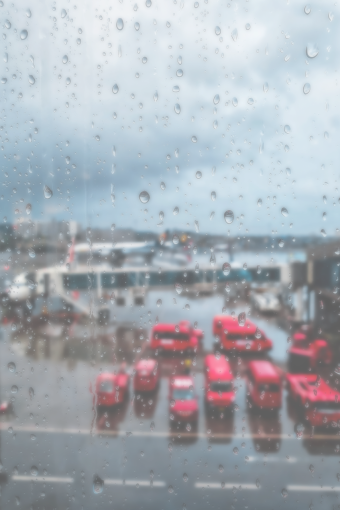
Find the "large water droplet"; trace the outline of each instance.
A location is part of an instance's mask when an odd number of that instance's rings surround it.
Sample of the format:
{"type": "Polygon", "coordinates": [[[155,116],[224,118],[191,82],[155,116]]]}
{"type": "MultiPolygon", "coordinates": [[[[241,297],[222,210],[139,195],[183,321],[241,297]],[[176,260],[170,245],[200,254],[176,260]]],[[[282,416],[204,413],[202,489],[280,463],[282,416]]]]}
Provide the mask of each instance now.
{"type": "Polygon", "coordinates": [[[68,56],[66,55],[64,55],[62,59],[63,64],[67,64],[68,60],[68,56]]]}
{"type": "Polygon", "coordinates": [[[197,171],[195,175],[197,179],[201,179],[202,177],[202,172],[201,171],[197,171]]]}
{"type": "Polygon", "coordinates": [[[231,36],[234,42],[235,40],[235,43],[238,37],[238,33],[237,29],[235,29],[231,32],[231,36]]]}
{"type": "Polygon", "coordinates": [[[179,283],[176,283],[175,285],[175,289],[178,295],[180,295],[181,294],[183,290],[183,286],[179,283]]]}
{"type": "Polygon", "coordinates": [[[181,107],[177,102],[174,107],[174,110],[176,114],[180,114],[181,112],[181,107]]]}
{"type": "Polygon", "coordinates": [[[175,207],[173,211],[173,214],[176,215],[179,213],[179,208],[177,207],[175,207]]]}
{"type": "Polygon", "coordinates": [[[287,490],[286,489],[282,489],[281,494],[284,499],[287,498],[288,494],[287,490]]]}
{"type": "Polygon", "coordinates": [[[214,201],[216,200],[216,193],[217,192],[213,191],[211,193],[211,200],[214,201]]]}
{"type": "Polygon", "coordinates": [[[216,94],[213,99],[213,102],[215,105],[219,103],[220,102],[220,98],[219,94],[216,94]]]}
{"type": "Polygon", "coordinates": [[[258,207],[261,207],[262,205],[262,199],[258,199],[257,204],[258,207]]]}
{"type": "Polygon", "coordinates": [[[28,391],[29,392],[29,396],[32,401],[33,398],[35,393],[33,388],[31,386],[28,391]]]}
{"type": "Polygon", "coordinates": [[[34,477],[38,476],[38,472],[39,472],[37,467],[36,466],[32,466],[30,469],[31,476],[35,476],[34,477]]]}
{"type": "Polygon", "coordinates": [[[118,18],[116,24],[116,26],[118,30],[122,30],[124,27],[124,23],[122,19],[123,18],[118,18]]]}
{"type": "Polygon", "coordinates": [[[28,36],[28,34],[27,29],[26,31],[25,29],[21,31],[20,36],[21,40],[25,40],[28,36]]]}
{"type": "Polygon", "coordinates": [[[244,326],[246,322],[246,314],[245,312],[241,312],[238,316],[238,323],[240,326],[244,326]]]}
{"type": "Polygon", "coordinates": [[[176,73],[177,78],[178,77],[182,77],[183,75],[183,71],[182,69],[178,69],[176,73]]]}
{"type": "Polygon", "coordinates": [[[9,20],[5,20],[5,27],[8,29],[12,28],[11,27],[11,22],[9,20]]]}
{"type": "Polygon", "coordinates": [[[285,217],[289,216],[288,215],[288,210],[286,208],[282,208],[281,210],[281,214],[285,217]]]}
{"type": "Polygon", "coordinates": [[[46,199],[50,199],[53,195],[53,191],[46,185],[44,187],[44,196],[46,199]]]}
{"type": "Polygon", "coordinates": [[[67,11],[64,9],[62,9],[61,12],[61,18],[65,18],[67,14],[67,11]]]}
{"type": "Polygon", "coordinates": [[[35,258],[36,255],[35,252],[31,247],[28,251],[28,253],[30,257],[31,258],[35,258]]]}
{"type": "Polygon", "coordinates": [[[235,96],[232,100],[232,103],[235,108],[238,104],[238,100],[235,96]]]}
{"type": "Polygon", "coordinates": [[[307,4],[304,9],[305,14],[308,14],[306,15],[310,14],[311,10],[311,8],[309,4],[307,4]]]}
{"type": "Polygon", "coordinates": [[[173,244],[176,245],[179,243],[179,236],[175,234],[172,239],[173,244]]]}
{"type": "Polygon", "coordinates": [[[93,490],[94,494],[99,494],[103,492],[104,485],[104,481],[97,475],[96,474],[93,478],[93,490]]]}
{"type": "Polygon", "coordinates": [[[1,83],[3,84],[7,83],[7,79],[8,78],[4,77],[2,78],[1,79],[1,83]]]}
{"type": "Polygon", "coordinates": [[[156,90],[153,96],[154,101],[157,102],[159,97],[158,94],[158,93],[156,90]]]}
{"type": "Polygon", "coordinates": [[[119,88],[117,84],[114,84],[112,88],[112,90],[113,94],[117,94],[119,92],[119,88]]]}
{"type": "Polygon", "coordinates": [[[265,82],[263,86],[263,90],[265,93],[268,92],[269,88],[269,86],[267,82],[265,82]]]}
{"type": "Polygon", "coordinates": [[[219,26],[216,26],[215,29],[215,33],[216,35],[220,35],[221,34],[221,30],[219,26]]]}
{"type": "Polygon", "coordinates": [[[199,223],[196,219],[194,222],[196,232],[198,233],[199,231],[199,223]]]}
{"type": "Polygon", "coordinates": [[[286,134],[290,134],[291,130],[290,126],[289,125],[285,125],[284,128],[284,130],[286,134]]]}
{"type": "Polygon", "coordinates": [[[303,87],[303,93],[307,95],[307,93],[308,95],[311,89],[311,85],[309,83],[305,83],[303,87]]]}
{"type": "Polygon", "coordinates": [[[147,8],[151,7],[152,3],[152,1],[150,0],[146,0],[145,4],[147,8]]]}
{"type": "Polygon", "coordinates": [[[142,191],[139,196],[139,198],[140,202],[144,204],[148,203],[150,199],[150,195],[149,194],[147,191],[142,191]]]}
{"type": "Polygon", "coordinates": [[[239,451],[237,447],[234,447],[233,449],[233,453],[236,455],[238,455],[239,451]]]}
{"type": "Polygon", "coordinates": [[[252,98],[248,98],[248,101],[247,101],[249,105],[253,105],[254,103],[254,99],[252,98]]]}
{"type": "Polygon", "coordinates": [[[213,128],[216,129],[218,128],[218,121],[216,120],[214,120],[213,124],[213,128]]]}
{"type": "Polygon", "coordinates": [[[191,140],[194,144],[195,143],[197,142],[197,137],[196,136],[192,136],[191,140]]]}
{"type": "Polygon", "coordinates": [[[309,43],[306,48],[306,52],[307,56],[311,59],[315,58],[318,54],[319,52],[318,47],[313,43],[309,43]]]}
{"type": "Polygon", "coordinates": [[[227,262],[225,262],[222,266],[222,271],[225,276],[229,275],[231,270],[231,265],[227,262]]]}
{"type": "Polygon", "coordinates": [[[8,370],[13,373],[14,371],[15,373],[16,367],[16,366],[14,362],[9,362],[7,366],[8,370]]]}
{"type": "Polygon", "coordinates": [[[32,206],[29,202],[26,206],[25,211],[26,209],[26,214],[29,215],[31,214],[32,206]]]}
{"type": "Polygon", "coordinates": [[[31,16],[31,11],[32,10],[28,9],[26,11],[26,15],[29,19],[31,16]]]}
{"type": "Polygon", "coordinates": [[[137,32],[140,28],[140,23],[136,22],[135,21],[134,27],[137,32]]]}
{"type": "Polygon", "coordinates": [[[231,210],[227,210],[224,214],[225,223],[230,224],[234,221],[234,214],[231,210]]]}
{"type": "Polygon", "coordinates": [[[35,81],[35,79],[33,75],[29,75],[28,80],[31,85],[34,85],[35,81]]]}

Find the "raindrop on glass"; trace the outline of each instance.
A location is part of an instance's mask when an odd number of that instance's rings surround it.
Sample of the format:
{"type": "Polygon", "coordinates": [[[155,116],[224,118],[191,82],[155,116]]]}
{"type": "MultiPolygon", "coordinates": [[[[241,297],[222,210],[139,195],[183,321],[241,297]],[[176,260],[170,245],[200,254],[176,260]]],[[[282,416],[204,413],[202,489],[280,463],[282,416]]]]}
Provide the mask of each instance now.
{"type": "Polygon", "coordinates": [[[222,265],[222,271],[225,276],[229,275],[231,270],[231,265],[227,262],[222,265]]]}
{"type": "Polygon", "coordinates": [[[147,191],[142,191],[139,196],[139,198],[140,202],[144,204],[148,203],[150,199],[150,195],[149,194],[147,191]]]}
{"type": "Polygon", "coordinates": [[[234,220],[234,214],[231,210],[227,210],[224,214],[224,219],[227,224],[231,224],[234,220]]]}
{"type": "Polygon", "coordinates": [[[309,43],[306,48],[306,52],[307,56],[311,59],[315,58],[318,54],[319,52],[318,47],[313,43],[309,43]]]}
{"type": "Polygon", "coordinates": [[[285,217],[289,216],[288,215],[288,210],[286,208],[282,208],[281,210],[281,214],[285,217]]]}
{"type": "Polygon", "coordinates": [[[174,110],[176,114],[180,114],[181,112],[181,107],[177,102],[174,107],[174,110]]]}
{"type": "Polygon", "coordinates": [[[116,27],[118,30],[122,30],[124,27],[124,23],[122,19],[123,18],[118,18],[116,23],[116,27]]]}
{"type": "Polygon", "coordinates": [[[309,94],[309,93],[311,89],[311,85],[309,83],[305,83],[303,87],[303,92],[305,95],[309,94]]]}
{"type": "Polygon", "coordinates": [[[20,36],[21,40],[25,40],[28,36],[28,34],[27,30],[22,30],[20,34],[20,36]]]}
{"type": "Polygon", "coordinates": [[[53,191],[46,185],[44,187],[44,196],[46,199],[50,199],[53,195],[53,191]]]}
{"type": "Polygon", "coordinates": [[[112,90],[113,94],[117,94],[119,90],[119,88],[117,84],[114,84],[112,88],[112,90]]]}
{"type": "Polygon", "coordinates": [[[219,94],[216,94],[213,99],[213,102],[215,105],[219,103],[220,102],[220,98],[219,94]]]}

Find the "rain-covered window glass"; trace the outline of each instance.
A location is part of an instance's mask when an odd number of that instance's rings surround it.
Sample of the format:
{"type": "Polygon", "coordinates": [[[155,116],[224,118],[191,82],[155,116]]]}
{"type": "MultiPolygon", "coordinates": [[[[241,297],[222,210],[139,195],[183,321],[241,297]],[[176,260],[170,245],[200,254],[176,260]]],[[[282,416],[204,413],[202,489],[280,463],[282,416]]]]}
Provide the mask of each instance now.
{"type": "Polygon", "coordinates": [[[340,331],[339,52],[340,6],[334,1],[176,0],[0,0],[0,462],[0,507],[7,510],[180,509],[334,509],[340,507],[340,331]]]}

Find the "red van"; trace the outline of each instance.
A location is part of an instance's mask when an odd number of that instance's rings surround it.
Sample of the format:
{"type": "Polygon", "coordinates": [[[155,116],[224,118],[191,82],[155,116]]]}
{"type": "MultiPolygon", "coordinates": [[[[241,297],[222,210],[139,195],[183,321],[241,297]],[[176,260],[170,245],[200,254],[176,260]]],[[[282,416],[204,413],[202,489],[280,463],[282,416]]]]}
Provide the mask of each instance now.
{"type": "Polygon", "coordinates": [[[129,383],[129,375],[126,373],[125,366],[122,366],[118,373],[110,373],[108,372],[98,375],[96,379],[96,384],[97,406],[113,406],[121,403],[128,397],[129,383]]]}
{"type": "Polygon", "coordinates": [[[186,375],[178,376],[170,378],[169,387],[169,396],[170,408],[169,406],[170,419],[175,425],[184,424],[197,424],[198,416],[198,401],[194,386],[194,381],[193,377],[186,375]]]}
{"type": "Polygon", "coordinates": [[[326,426],[333,422],[338,422],[340,419],[340,392],[331,388],[325,380],[315,374],[287,374],[286,377],[288,388],[290,395],[297,403],[304,414],[305,419],[313,426],[326,426]]]}
{"type": "Polygon", "coordinates": [[[224,356],[217,358],[214,354],[210,354],[205,357],[204,365],[205,373],[205,402],[208,407],[224,410],[226,408],[231,408],[235,398],[235,394],[233,384],[233,377],[229,363],[224,356]]]}
{"type": "Polygon", "coordinates": [[[250,352],[267,351],[272,348],[272,341],[265,336],[264,332],[257,328],[256,325],[249,320],[246,320],[243,326],[239,324],[237,317],[219,315],[214,317],[213,322],[213,335],[216,337],[218,348],[229,351],[232,350],[239,352],[250,352]]]}
{"type": "Polygon", "coordinates": [[[271,410],[276,410],[281,407],[282,399],[282,383],[278,372],[275,366],[270,361],[255,360],[250,362],[249,361],[247,379],[247,390],[249,407],[254,407],[271,410]]]}
{"type": "Polygon", "coordinates": [[[150,342],[150,347],[152,350],[165,351],[172,351],[181,353],[184,352],[196,352],[203,335],[202,330],[194,329],[188,321],[181,321],[178,325],[174,324],[168,324],[162,323],[154,326],[152,330],[150,342]]]}
{"type": "Polygon", "coordinates": [[[290,371],[297,371],[301,373],[310,368],[313,370],[316,369],[318,364],[328,365],[332,363],[332,352],[326,340],[321,338],[315,338],[312,327],[308,325],[304,325],[292,335],[292,343],[288,351],[289,359],[290,371]]]}
{"type": "Polygon", "coordinates": [[[158,362],[153,359],[141,359],[136,363],[135,368],[135,372],[133,381],[134,391],[137,392],[149,392],[154,391],[157,387],[159,383],[159,373],[158,362]]]}

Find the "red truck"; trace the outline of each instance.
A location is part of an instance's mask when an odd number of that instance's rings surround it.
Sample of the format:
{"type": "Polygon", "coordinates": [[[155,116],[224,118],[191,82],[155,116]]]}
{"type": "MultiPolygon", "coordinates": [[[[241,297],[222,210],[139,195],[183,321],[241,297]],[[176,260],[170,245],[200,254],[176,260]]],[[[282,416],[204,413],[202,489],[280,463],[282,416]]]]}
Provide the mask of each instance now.
{"type": "Polygon", "coordinates": [[[178,325],[162,323],[154,326],[151,333],[150,346],[151,349],[159,352],[166,351],[170,351],[180,353],[193,353],[197,351],[204,333],[198,329],[194,329],[188,321],[181,321],[178,325]]]}
{"type": "Polygon", "coordinates": [[[326,340],[318,338],[314,340],[311,328],[307,326],[303,326],[292,335],[292,343],[288,351],[289,357],[289,364],[291,371],[297,371],[302,372],[311,368],[312,370],[316,369],[318,364],[330,364],[332,361],[332,352],[326,340]]]}
{"type": "Polygon", "coordinates": [[[321,377],[315,374],[287,374],[286,379],[289,393],[291,397],[297,404],[303,413],[304,417],[311,425],[319,427],[324,427],[328,425],[332,422],[337,422],[340,418],[340,392],[331,388],[321,377]]]}
{"type": "Polygon", "coordinates": [[[268,361],[258,360],[253,360],[248,364],[247,383],[247,390],[249,407],[255,407],[260,409],[277,410],[281,407],[282,399],[282,383],[278,371],[272,363],[268,361]]]}
{"type": "Polygon", "coordinates": [[[205,403],[208,408],[217,409],[222,411],[227,408],[231,408],[235,399],[235,393],[233,385],[233,375],[228,361],[222,356],[218,358],[213,354],[210,354],[205,357],[204,365],[205,371],[205,403]]]}
{"type": "Polygon", "coordinates": [[[96,381],[96,389],[97,401],[96,403],[97,407],[108,407],[115,406],[122,403],[127,398],[129,390],[129,381],[130,377],[126,370],[124,365],[119,368],[118,373],[105,372],[97,376],[96,381]]]}
{"type": "Polygon", "coordinates": [[[134,391],[137,392],[149,392],[154,391],[157,387],[159,383],[159,371],[158,362],[153,359],[141,359],[136,363],[135,368],[135,372],[133,381],[134,391]]]}
{"type": "Polygon", "coordinates": [[[198,399],[194,387],[194,378],[188,375],[183,375],[181,376],[177,376],[170,378],[169,387],[169,403],[170,425],[178,426],[186,424],[190,430],[192,425],[196,426],[198,419],[198,399]]]}
{"type": "Polygon", "coordinates": [[[256,325],[249,320],[245,321],[244,325],[240,325],[236,317],[220,315],[214,317],[213,322],[213,334],[216,339],[216,346],[222,350],[242,352],[261,352],[270,350],[272,347],[272,341],[266,337],[265,333],[255,326],[256,325]]]}

